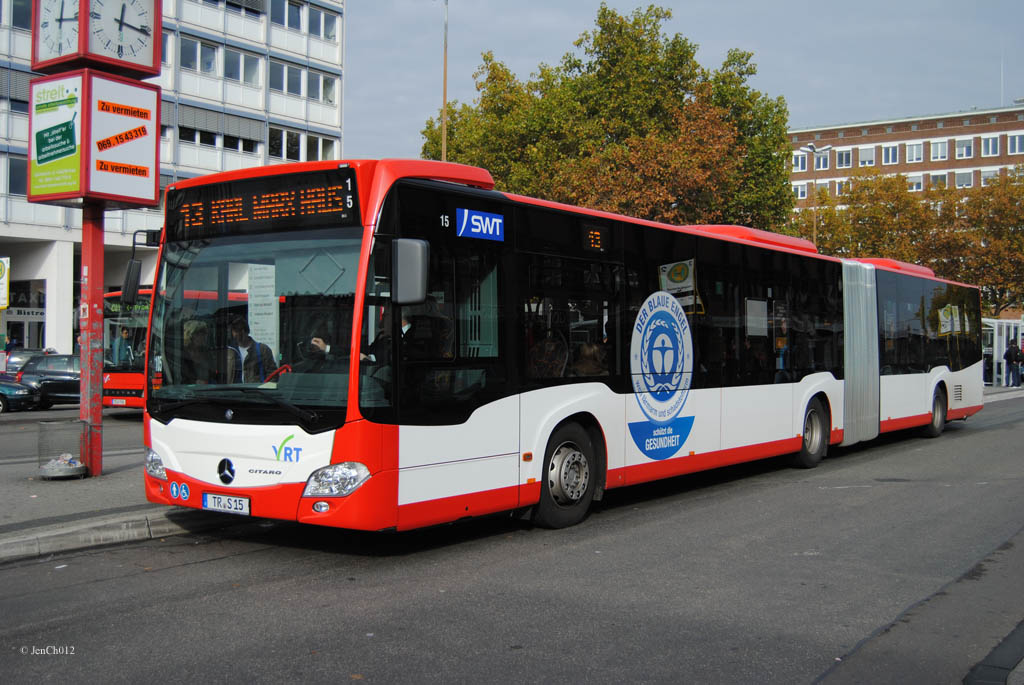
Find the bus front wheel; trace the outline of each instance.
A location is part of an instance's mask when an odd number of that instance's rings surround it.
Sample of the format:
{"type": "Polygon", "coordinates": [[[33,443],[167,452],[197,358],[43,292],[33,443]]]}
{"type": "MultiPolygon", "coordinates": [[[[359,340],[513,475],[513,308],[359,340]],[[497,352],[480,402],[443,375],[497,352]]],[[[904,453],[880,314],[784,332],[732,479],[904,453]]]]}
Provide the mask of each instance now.
{"type": "Polygon", "coordinates": [[[932,438],[938,437],[943,431],[945,426],[947,415],[947,400],[946,395],[942,388],[936,388],[932,402],[931,421],[923,428],[923,434],[925,437],[932,438]]]}
{"type": "Polygon", "coordinates": [[[800,468],[813,468],[820,463],[827,450],[829,431],[829,421],[828,414],[819,398],[813,398],[807,406],[804,417],[801,450],[793,455],[791,461],[792,466],[800,468]]]}
{"type": "Polygon", "coordinates": [[[540,500],[534,509],[532,519],[535,525],[548,528],[562,528],[577,524],[585,517],[594,496],[598,471],[592,442],[586,431],[579,424],[567,424],[557,429],[549,440],[543,467],[543,477],[540,500]]]}

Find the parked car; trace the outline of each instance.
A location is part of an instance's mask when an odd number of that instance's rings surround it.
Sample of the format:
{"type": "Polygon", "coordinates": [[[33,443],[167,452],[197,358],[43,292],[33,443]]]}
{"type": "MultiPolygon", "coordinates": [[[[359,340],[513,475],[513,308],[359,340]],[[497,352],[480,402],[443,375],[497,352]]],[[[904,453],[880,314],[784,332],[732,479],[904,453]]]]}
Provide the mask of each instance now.
{"type": "Polygon", "coordinates": [[[6,369],[0,373],[0,380],[15,382],[16,374],[29,358],[47,353],[41,349],[34,349],[16,348],[7,353],[7,358],[6,369]]]}
{"type": "Polygon", "coordinates": [[[21,368],[16,375],[17,382],[39,389],[41,393],[39,408],[46,409],[57,403],[80,403],[80,359],[79,355],[63,354],[48,354],[30,358],[21,368]]]}
{"type": "Polygon", "coordinates": [[[0,380],[0,414],[11,411],[32,409],[38,405],[41,399],[41,393],[38,389],[19,383],[0,380]]]}

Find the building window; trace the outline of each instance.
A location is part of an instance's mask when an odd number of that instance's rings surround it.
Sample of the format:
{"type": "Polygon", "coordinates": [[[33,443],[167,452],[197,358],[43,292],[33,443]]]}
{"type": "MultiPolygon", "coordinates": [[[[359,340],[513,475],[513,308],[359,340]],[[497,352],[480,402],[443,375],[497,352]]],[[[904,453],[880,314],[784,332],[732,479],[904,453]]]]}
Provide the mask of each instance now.
{"type": "Polygon", "coordinates": [[[270,17],[272,23],[280,25],[296,31],[301,30],[301,25],[302,5],[284,0],[271,0],[271,8],[270,17]]]}
{"type": "Polygon", "coordinates": [[[224,79],[238,81],[254,87],[259,87],[259,57],[225,48],[224,63],[224,79]]]}
{"type": "Polygon", "coordinates": [[[848,168],[852,167],[852,150],[842,150],[840,151],[836,151],[836,168],[848,168]]]}
{"type": "Polygon", "coordinates": [[[278,62],[270,61],[269,83],[270,89],[275,91],[286,92],[292,95],[301,96],[302,69],[278,62]]]}
{"type": "Polygon", "coordinates": [[[907,177],[908,183],[908,190],[911,192],[917,192],[923,189],[923,175],[913,175],[907,177]]]}
{"type": "Polygon", "coordinates": [[[849,181],[836,181],[836,195],[839,196],[845,195],[849,188],[849,181]]]}
{"type": "Polygon", "coordinates": [[[883,158],[883,165],[891,165],[899,163],[898,145],[882,146],[883,158]]]}
{"type": "Polygon", "coordinates": [[[806,199],[807,195],[807,184],[793,184],[792,187],[793,192],[796,199],[801,200],[806,199]]]}
{"type": "Polygon", "coordinates": [[[170,40],[170,34],[165,31],[162,32],[162,36],[161,49],[162,47],[161,61],[163,65],[169,65],[170,63],[168,55],[168,47],[170,40]]]}
{"type": "Polygon", "coordinates": [[[999,170],[983,170],[981,173],[981,185],[985,186],[989,185],[997,179],[999,175],[999,170]]]}
{"type": "Polygon", "coordinates": [[[826,150],[826,152],[816,152],[814,161],[816,170],[829,170],[829,154],[826,150]]]}
{"type": "Polygon", "coordinates": [[[906,146],[906,163],[914,163],[921,162],[923,158],[923,143],[908,143],[906,146]]]}
{"type": "Polygon", "coordinates": [[[947,176],[944,172],[940,174],[930,174],[930,184],[932,188],[945,188],[947,184],[947,176]]]}
{"type": "Polygon", "coordinates": [[[1016,135],[1008,135],[1008,154],[1020,154],[1024,153],[1024,134],[1018,134],[1016,135]]]}
{"type": "Polygon", "coordinates": [[[306,134],[306,161],[321,160],[329,160],[334,159],[335,141],[330,138],[322,138],[314,135],[306,134]]]}
{"type": "Polygon", "coordinates": [[[337,15],[309,6],[308,11],[309,15],[308,20],[309,26],[308,31],[310,35],[321,38],[326,41],[337,42],[337,27],[338,19],[337,15]]]}
{"type": "Polygon", "coordinates": [[[268,156],[273,158],[284,159],[295,161],[300,161],[300,134],[293,131],[270,127],[268,138],[268,156]]]}
{"type": "Polygon", "coordinates": [[[198,71],[205,74],[215,74],[217,50],[216,46],[182,36],[180,40],[180,65],[183,70],[198,71]]]}
{"type": "Polygon", "coordinates": [[[803,172],[807,170],[807,158],[805,154],[801,153],[793,153],[793,172],[803,172]]]}
{"type": "Polygon", "coordinates": [[[10,103],[10,108],[11,112],[24,113],[29,113],[29,102],[17,99],[12,96],[10,103]]]}
{"type": "Polygon", "coordinates": [[[973,186],[973,171],[969,171],[965,172],[955,172],[955,183],[957,188],[969,188],[973,186]]]}
{"type": "Polygon", "coordinates": [[[875,147],[865,147],[859,149],[859,166],[862,167],[874,166],[875,162],[875,147]]]}
{"type": "Polygon", "coordinates": [[[307,98],[314,100],[318,100],[330,105],[336,104],[336,79],[332,76],[311,71],[307,75],[307,98]]]}
{"type": "Polygon", "coordinates": [[[258,148],[258,142],[256,141],[224,134],[223,139],[223,145],[224,149],[246,153],[256,153],[258,148]]]}
{"type": "Polygon", "coordinates": [[[27,195],[27,157],[16,155],[8,155],[8,193],[11,195],[19,195],[23,196],[27,195]]]}
{"type": "Polygon", "coordinates": [[[931,149],[930,156],[930,160],[935,161],[948,160],[948,141],[934,141],[929,144],[931,149]]]}
{"type": "Polygon", "coordinates": [[[12,7],[12,14],[11,21],[13,27],[22,29],[31,30],[31,0],[13,0],[11,5],[12,7]]]}
{"type": "Polygon", "coordinates": [[[983,137],[981,140],[981,155],[984,157],[991,157],[999,155],[999,139],[997,135],[992,137],[983,137]]]}
{"type": "Polygon", "coordinates": [[[956,141],[956,158],[959,159],[973,158],[973,139],[969,139],[967,140],[962,140],[956,141]]]}
{"type": "Polygon", "coordinates": [[[189,127],[179,126],[178,131],[179,143],[186,143],[203,145],[208,146],[216,146],[216,133],[201,130],[189,127]]]}
{"type": "Polygon", "coordinates": [[[227,0],[225,4],[225,10],[237,14],[241,14],[248,17],[258,19],[261,15],[260,11],[249,7],[243,6],[234,2],[227,0]]]}

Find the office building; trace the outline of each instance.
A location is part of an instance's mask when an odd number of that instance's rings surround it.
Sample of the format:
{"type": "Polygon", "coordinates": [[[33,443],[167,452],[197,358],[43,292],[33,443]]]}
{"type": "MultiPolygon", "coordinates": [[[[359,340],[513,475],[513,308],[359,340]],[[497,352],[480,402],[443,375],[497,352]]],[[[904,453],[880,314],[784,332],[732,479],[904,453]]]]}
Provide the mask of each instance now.
{"type": "Polygon", "coordinates": [[[1024,162],[1024,102],[1013,107],[792,130],[788,134],[792,149],[791,182],[797,209],[812,206],[816,187],[826,189],[831,197],[841,197],[849,187],[850,176],[867,168],[876,169],[886,174],[903,174],[907,179],[909,189],[915,192],[940,184],[948,187],[969,188],[986,184],[999,175],[1024,162]]]}
{"type": "MultiPolygon", "coordinates": [[[[163,0],[162,74],[150,80],[162,87],[160,134],[160,190],[175,181],[218,171],[293,161],[342,158],[345,11],[345,0],[163,0]]],[[[78,327],[81,233],[81,210],[26,201],[31,40],[31,0],[0,2],[0,256],[10,257],[10,308],[0,313],[0,333],[15,337],[27,347],[49,347],[71,353],[78,327]]],[[[119,289],[131,251],[134,230],[161,228],[162,208],[106,212],[105,217],[104,290],[119,289]]],[[[142,247],[136,256],[143,259],[143,283],[151,283],[155,267],[155,250],[142,247]]]]}

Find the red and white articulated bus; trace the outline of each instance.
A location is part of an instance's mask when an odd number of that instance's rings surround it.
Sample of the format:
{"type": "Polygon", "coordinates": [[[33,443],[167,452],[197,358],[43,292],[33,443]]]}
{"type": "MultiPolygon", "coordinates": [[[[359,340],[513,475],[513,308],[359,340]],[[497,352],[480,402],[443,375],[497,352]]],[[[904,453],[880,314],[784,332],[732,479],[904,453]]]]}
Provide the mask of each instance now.
{"type": "Polygon", "coordinates": [[[530,512],[538,526],[575,525],[608,489],[788,453],[794,466],[814,467],[832,445],[850,445],[888,431],[918,427],[929,436],[983,408],[980,297],[977,288],[938,279],[928,269],[886,260],[844,260],[823,256],[807,241],[738,226],[671,226],[497,192],[487,170],[446,163],[400,160],[301,163],[227,172],[177,183],[169,188],[148,345],[145,432],[147,498],[153,502],[362,530],[403,530],[501,511],[530,512]],[[211,306],[199,312],[186,293],[197,290],[216,294],[211,306]]]}

